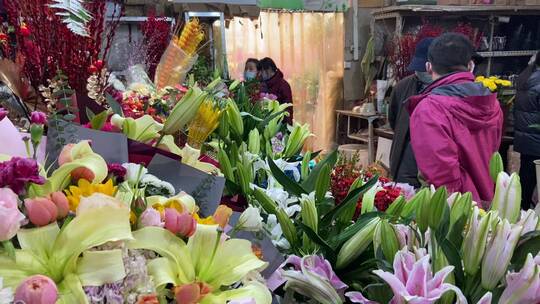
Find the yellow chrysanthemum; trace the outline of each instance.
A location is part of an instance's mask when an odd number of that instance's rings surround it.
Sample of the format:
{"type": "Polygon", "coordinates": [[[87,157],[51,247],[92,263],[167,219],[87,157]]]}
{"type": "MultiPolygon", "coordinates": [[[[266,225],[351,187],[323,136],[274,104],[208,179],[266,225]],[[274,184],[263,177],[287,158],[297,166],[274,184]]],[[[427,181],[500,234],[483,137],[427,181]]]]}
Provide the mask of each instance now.
{"type": "Polygon", "coordinates": [[[88,180],[82,179],[78,179],[78,186],[70,186],[68,190],[64,190],[66,194],[69,204],[71,211],[75,212],[80,202],[81,197],[86,197],[90,196],[94,193],[102,193],[114,197],[117,187],[113,185],[112,179],[109,179],[106,183],[102,184],[91,184],[88,180]]]}
{"type": "Polygon", "coordinates": [[[207,218],[201,218],[196,212],[193,216],[195,220],[196,220],[198,224],[207,225],[215,225],[217,224],[213,216],[205,217],[207,218]]]}
{"type": "Polygon", "coordinates": [[[477,77],[476,77],[475,81],[477,82],[481,82],[486,78],[483,76],[479,76],[477,77]]]}

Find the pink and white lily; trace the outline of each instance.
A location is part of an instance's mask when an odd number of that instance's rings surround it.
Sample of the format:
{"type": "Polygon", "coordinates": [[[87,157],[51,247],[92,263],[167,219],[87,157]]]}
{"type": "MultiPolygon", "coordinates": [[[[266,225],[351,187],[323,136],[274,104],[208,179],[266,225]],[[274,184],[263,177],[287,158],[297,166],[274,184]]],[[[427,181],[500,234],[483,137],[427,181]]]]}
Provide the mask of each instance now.
{"type": "Polygon", "coordinates": [[[540,303],[540,255],[537,255],[534,259],[531,254],[528,254],[525,264],[519,272],[508,273],[506,277],[507,286],[503,292],[499,301],[499,304],[517,304],[540,303]]]}
{"type": "MultiPolygon", "coordinates": [[[[444,283],[445,279],[453,270],[454,266],[449,266],[445,267],[433,275],[431,268],[429,255],[424,256],[417,260],[414,253],[410,252],[405,248],[396,254],[393,265],[394,273],[377,270],[373,272],[383,279],[391,288],[394,294],[390,304],[403,304],[407,303],[414,304],[431,304],[436,302],[446,291],[454,291],[457,297],[456,304],[466,304],[467,301],[460,289],[452,284],[444,283]]],[[[349,292],[345,294],[353,303],[372,304],[377,303],[367,299],[359,292],[349,292]]]]}

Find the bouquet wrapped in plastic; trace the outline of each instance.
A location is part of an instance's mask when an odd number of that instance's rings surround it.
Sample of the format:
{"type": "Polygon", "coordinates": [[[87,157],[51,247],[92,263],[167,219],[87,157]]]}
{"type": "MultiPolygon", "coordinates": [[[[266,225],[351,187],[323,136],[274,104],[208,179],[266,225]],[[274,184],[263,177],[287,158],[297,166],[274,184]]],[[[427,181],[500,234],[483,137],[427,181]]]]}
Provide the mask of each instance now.
{"type": "Polygon", "coordinates": [[[183,82],[188,72],[196,62],[198,57],[196,53],[197,48],[204,38],[204,34],[197,19],[192,20],[187,22],[182,31],[180,36],[175,35],[172,39],[161,59],[156,71],[155,79],[155,83],[158,88],[175,85],[183,82]]]}

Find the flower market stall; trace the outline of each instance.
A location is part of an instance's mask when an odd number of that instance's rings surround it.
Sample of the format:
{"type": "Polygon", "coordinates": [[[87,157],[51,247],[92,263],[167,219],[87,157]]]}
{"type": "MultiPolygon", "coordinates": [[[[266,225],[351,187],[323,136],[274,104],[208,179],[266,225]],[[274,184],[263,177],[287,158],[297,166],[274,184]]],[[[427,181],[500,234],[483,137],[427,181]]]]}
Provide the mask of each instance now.
{"type": "MultiPolygon", "coordinates": [[[[162,54],[146,56],[147,62],[134,62],[122,75],[109,72],[106,55],[108,47],[95,42],[114,34],[115,22],[97,26],[104,13],[98,2],[41,1],[43,12],[30,9],[30,1],[7,2],[9,19],[1,30],[10,30],[9,43],[2,44],[3,60],[10,65],[9,82],[1,78],[12,97],[0,111],[0,303],[50,304],[55,303],[177,303],[181,304],[368,303],[540,303],[540,210],[520,210],[521,186],[518,175],[505,173],[500,154],[493,155],[488,168],[496,194],[491,202],[475,202],[471,193],[451,193],[444,187],[415,187],[390,180],[379,165],[359,166],[356,154],[348,157],[336,151],[313,151],[307,145],[313,136],[311,125],[286,121],[290,104],[280,103],[270,94],[260,94],[245,82],[213,75],[209,82],[197,80],[191,69],[205,37],[197,18],[173,29],[153,18],[145,25],[147,44],[162,46],[162,54]],[[166,39],[150,29],[159,25],[167,32],[166,39]],[[65,45],[51,45],[50,39],[64,39],[65,45]]],[[[486,85],[504,86],[502,82],[483,78],[486,85]]]]}

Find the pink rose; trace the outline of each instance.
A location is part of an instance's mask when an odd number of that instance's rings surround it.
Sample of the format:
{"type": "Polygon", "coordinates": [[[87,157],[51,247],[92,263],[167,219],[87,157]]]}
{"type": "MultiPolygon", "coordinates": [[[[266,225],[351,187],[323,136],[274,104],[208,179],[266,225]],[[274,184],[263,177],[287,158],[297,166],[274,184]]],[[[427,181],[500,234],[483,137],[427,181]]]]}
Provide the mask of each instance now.
{"type": "Polygon", "coordinates": [[[57,220],[58,211],[56,205],[50,200],[46,198],[35,198],[33,199],[25,199],[25,205],[30,222],[37,226],[44,226],[57,220]]]}
{"type": "Polygon", "coordinates": [[[141,228],[142,227],[153,226],[159,227],[163,227],[164,223],[162,222],[160,212],[155,209],[151,208],[147,208],[141,215],[139,219],[141,228]]]}
{"type": "Polygon", "coordinates": [[[0,218],[2,219],[0,222],[0,241],[5,241],[9,240],[15,236],[20,228],[20,224],[22,220],[26,217],[16,208],[6,208],[2,206],[0,201],[0,218]]]}
{"type": "Polygon", "coordinates": [[[17,287],[14,298],[16,303],[19,301],[26,304],[53,304],[57,302],[58,296],[58,292],[57,287],[54,281],[47,277],[42,275],[35,275],[26,279],[17,287]]]}
{"type": "Polygon", "coordinates": [[[184,237],[188,237],[192,236],[195,232],[197,225],[196,220],[187,212],[179,213],[176,209],[170,208],[165,208],[165,228],[173,233],[178,234],[184,237]]]}
{"type": "Polygon", "coordinates": [[[7,208],[17,208],[18,204],[18,198],[17,194],[11,189],[9,188],[0,188],[0,204],[7,208]]]}
{"type": "Polygon", "coordinates": [[[17,196],[11,189],[7,188],[0,188],[0,220],[0,241],[5,241],[9,240],[14,237],[20,228],[21,221],[24,220],[25,216],[19,210],[17,206],[17,196]]]}

